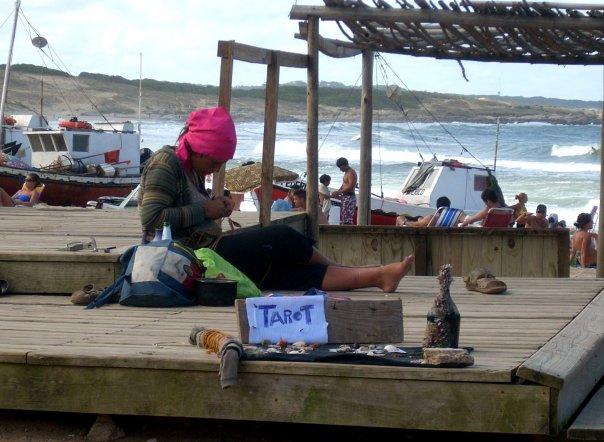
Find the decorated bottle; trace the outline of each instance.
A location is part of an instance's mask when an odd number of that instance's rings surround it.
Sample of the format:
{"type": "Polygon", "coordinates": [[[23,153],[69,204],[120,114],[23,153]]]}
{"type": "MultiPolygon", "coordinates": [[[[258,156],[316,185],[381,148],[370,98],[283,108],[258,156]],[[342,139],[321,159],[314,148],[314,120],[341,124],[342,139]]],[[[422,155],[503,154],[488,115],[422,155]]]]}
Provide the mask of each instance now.
{"type": "Polygon", "coordinates": [[[427,323],[423,347],[457,348],[459,340],[460,318],[459,312],[450,294],[450,287],[452,280],[451,272],[452,268],[450,264],[446,264],[441,267],[438,277],[440,289],[430,310],[427,315],[427,323]]]}
{"type": "Polygon", "coordinates": [[[155,236],[152,241],[155,242],[161,241],[162,239],[162,233],[163,229],[161,228],[156,228],[155,235],[155,236]]]}
{"type": "Polygon", "coordinates": [[[170,225],[168,221],[165,221],[163,225],[162,238],[162,240],[172,240],[172,235],[170,225]]]}

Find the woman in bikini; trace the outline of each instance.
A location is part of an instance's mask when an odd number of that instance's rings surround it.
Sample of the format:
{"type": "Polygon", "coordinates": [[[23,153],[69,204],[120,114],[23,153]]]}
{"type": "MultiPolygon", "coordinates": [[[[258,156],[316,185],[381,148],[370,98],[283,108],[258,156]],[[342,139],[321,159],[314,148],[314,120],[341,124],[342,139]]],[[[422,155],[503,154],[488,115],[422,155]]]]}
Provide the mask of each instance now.
{"type": "Polygon", "coordinates": [[[4,189],[0,188],[0,206],[13,207],[17,205],[33,207],[39,200],[43,187],[43,186],[38,175],[34,173],[29,173],[26,177],[25,182],[20,190],[18,191],[11,197],[4,189]]]}

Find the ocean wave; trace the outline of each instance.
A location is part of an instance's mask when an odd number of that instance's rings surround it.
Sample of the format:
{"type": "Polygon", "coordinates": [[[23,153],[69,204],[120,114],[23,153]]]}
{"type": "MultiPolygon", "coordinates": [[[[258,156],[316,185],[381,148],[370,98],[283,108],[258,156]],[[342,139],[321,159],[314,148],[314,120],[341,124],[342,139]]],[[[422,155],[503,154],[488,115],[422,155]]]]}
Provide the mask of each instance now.
{"type": "Polygon", "coordinates": [[[551,156],[560,157],[580,156],[587,155],[591,155],[595,153],[596,146],[590,145],[578,145],[562,146],[554,144],[551,150],[551,156]]]}

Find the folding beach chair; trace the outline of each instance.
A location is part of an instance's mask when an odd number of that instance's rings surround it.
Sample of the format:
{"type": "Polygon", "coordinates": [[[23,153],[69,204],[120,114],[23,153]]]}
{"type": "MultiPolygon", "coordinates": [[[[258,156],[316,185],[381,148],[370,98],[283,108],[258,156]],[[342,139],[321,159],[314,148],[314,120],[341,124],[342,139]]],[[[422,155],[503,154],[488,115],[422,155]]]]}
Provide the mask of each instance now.
{"type": "Polygon", "coordinates": [[[505,228],[509,227],[513,220],[513,216],[514,212],[512,208],[492,208],[488,211],[487,215],[483,221],[483,227],[494,228],[505,228]]]}
{"type": "Polygon", "coordinates": [[[456,227],[459,221],[464,214],[463,210],[447,207],[439,207],[430,221],[428,227],[432,226],[439,227],[456,227]]]}

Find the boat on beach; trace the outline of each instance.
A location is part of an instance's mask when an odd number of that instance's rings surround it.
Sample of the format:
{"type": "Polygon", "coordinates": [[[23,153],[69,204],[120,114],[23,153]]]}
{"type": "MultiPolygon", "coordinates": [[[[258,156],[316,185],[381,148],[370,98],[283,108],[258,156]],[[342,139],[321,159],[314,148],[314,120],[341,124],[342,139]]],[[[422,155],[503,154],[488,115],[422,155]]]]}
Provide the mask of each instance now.
{"type": "MultiPolygon", "coordinates": [[[[125,197],[139,184],[141,158],[140,133],[131,121],[111,122],[103,114],[104,123],[91,123],[74,117],[59,120],[56,128],[52,128],[43,114],[5,115],[10,70],[17,18],[21,14],[19,1],[15,6],[13,30],[8,59],[5,69],[0,112],[0,176],[0,187],[11,195],[20,190],[28,173],[37,173],[45,185],[41,201],[47,204],[64,206],[69,205],[84,207],[89,200],[95,200],[102,196],[125,197]]],[[[40,50],[48,44],[45,38],[38,35],[32,39],[32,44],[40,50]]]]}

